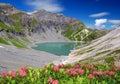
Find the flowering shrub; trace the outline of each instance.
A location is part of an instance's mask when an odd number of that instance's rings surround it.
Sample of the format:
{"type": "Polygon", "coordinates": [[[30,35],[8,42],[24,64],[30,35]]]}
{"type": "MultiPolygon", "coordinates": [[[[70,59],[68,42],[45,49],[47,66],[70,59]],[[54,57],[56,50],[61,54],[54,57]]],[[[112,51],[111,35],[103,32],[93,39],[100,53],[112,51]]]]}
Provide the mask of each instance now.
{"type": "Polygon", "coordinates": [[[79,64],[79,63],[63,65],[55,65],[51,63],[47,66],[42,67],[44,68],[36,69],[25,67],[24,67],[17,71],[5,72],[1,73],[0,78],[0,84],[120,84],[120,67],[116,67],[115,65],[100,65],[79,64]]]}

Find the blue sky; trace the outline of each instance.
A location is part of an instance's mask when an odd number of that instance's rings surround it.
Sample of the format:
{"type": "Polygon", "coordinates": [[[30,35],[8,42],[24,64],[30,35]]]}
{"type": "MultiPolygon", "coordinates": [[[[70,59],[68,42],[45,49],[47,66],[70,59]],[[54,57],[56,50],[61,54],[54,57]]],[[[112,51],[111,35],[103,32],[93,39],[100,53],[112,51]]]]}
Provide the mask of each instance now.
{"type": "Polygon", "coordinates": [[[69,16],[70,17],[75,18],[83,22],[84,22],[84,23],[87,27],[94,28],[102,29],[107,28],[105,29],[110,29],[115,26],[120,24],[120,0],[0,0],[0,2],[4,3],[8,3],[11,4],[18,9],[26,12],[32,12],[36,10],[44,9],[51,12],[57,13],[61,13],[65,15],[65,16],[69,16]]]}

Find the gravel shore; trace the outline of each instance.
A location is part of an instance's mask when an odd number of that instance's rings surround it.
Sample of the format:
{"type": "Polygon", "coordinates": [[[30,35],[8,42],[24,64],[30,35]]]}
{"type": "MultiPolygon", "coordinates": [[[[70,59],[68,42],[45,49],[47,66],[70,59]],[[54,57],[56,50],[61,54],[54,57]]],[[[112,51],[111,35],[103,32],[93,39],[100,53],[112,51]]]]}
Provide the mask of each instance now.
{"type": "Polygon", "coordinates": [[[68,58],[66,57],[68,56],[57,56],[46,52],[33,50],[34,49],[20,49],[13,46],[9,46],[1,44],[0,45],[0,73],[4,71],[14,70],[18,70],[20,68],[24,66],[28,66],[32,67],[37,68],[41,67],[51,62],[52,61],[56,64],[60,63],[68,58]]]}

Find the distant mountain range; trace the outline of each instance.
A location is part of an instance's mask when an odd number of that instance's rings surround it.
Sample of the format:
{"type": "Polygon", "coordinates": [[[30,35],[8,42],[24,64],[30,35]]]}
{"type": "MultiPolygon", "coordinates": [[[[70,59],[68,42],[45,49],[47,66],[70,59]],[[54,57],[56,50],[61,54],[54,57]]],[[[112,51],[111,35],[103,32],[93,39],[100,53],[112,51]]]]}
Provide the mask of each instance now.
{"type": "Polygon", "coordinates": [[[80,21],[76,19],[64,16],[63,14],[58,14],[49,12],[45,10],[39,10],[35,12],[31,13],[26,13],[17,9],[11,5],[9,4],[0,3],[0,43],[8,44],[16,46],[17,47],[24,48],[28,47],[26,45],[33,42],[46,41],[68,41],[72,40],[79,41],[90,41],[94,39],[98,38],[104,35],[110,31],[102,30],[93,30],[88,28],[80,21]]]}

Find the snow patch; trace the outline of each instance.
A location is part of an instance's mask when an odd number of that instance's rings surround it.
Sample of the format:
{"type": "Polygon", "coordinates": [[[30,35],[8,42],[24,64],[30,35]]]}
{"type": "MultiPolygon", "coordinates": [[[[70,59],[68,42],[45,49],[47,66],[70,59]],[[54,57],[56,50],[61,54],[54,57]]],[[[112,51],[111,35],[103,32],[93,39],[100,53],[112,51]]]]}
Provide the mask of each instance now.
{"type": "Polygon", "coordinates": [[[35,11],[31,12],[27,12],[28,15],[31,15],[37,12],[38,11],[35,11]]]}
{"type": "Polygon", "coordinates": [[[5,48],[2,46],[0,46],[0,48],[5,48]]]}

